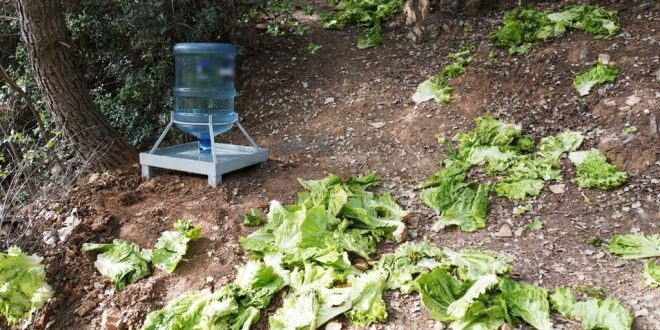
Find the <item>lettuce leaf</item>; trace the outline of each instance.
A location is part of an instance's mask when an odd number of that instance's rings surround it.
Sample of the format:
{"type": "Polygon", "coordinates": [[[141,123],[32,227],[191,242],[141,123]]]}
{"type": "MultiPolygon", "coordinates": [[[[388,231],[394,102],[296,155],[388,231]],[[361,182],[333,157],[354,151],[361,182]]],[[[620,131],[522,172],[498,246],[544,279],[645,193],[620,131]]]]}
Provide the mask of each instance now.
{"type": "Polygon", "coordinates": [[[284,285],[284,281],[276,272],[274,268],[258,261],[248,261],[244,266],[237,268],[237,273],[233,285],[237,291],[237,295],[241,297],[241,304],[256,307],[254,308],[262,309],[268,306],[274,294],[278,292],[284,285]]]}
{"type": "Polygon", "coordinates": [[[9,248],[6,253],[0,253],[0,284],[0,315],[4,316],[9,325],[17,325],[20,321],[29,319],[31,314],[43,306],[53,295],[53,289],[46,283],[44,268],[42,264],[42,258],[35,255],[29,255],[25,253],[19,248],[14,246],[9,248]]]}
{"type": "Polygon", "coordinates": [[[458,252],[453,251],[449,248],[442,251],[446,257],[444,262],[449,265],[458,269],[456,271],[460,279],[467,280],[476,280],[487,275],[500,275],[508,273],[511,268],[509,262],[505,256],[494,252],[483,250],[465,250],[458,252]]]}
{"type": "Polygon", "coordinates": [[[473,303],[498,283],[499,279],[495,274],[481,276],[475,281],[471,285],[460,298],[450,304],[447,308],[447,314],[455,319],[460,319],[464,317],[473,303]]]}
{"type": "Polygon", "coordinates": [[[488,196],[489,186],[476,183],[471,183],[464,187],[462,191],[453,204],[445,211],[440,216],[432,228],[437,231],[451,225],[457,225],[463,231],[472,232],[485,227],[489,201],[488,196]]]}
{"type": "Polygon", "coordinates": [[[417,104],[433,99],[440,104],[445,104],[450,102],[452,93],[454,88],[446,82],[442,76],[433,76],[419,84],[412,98],[413,101],[417,104]]]}
{"type": "Polygon", "coordinates": [[[643,277],[645,284],[651,287],[651,288],[655,288],[660,287],[660,264],[653,261],[649,261],[645,263],[643,277]]]}
{"type": "Polygon", "coordinates": [[[499,284],[499,289],[502,293],[502,296],[505,301],[509,312],[513,316],[519,317],[537,329],[542,330],[552,330],[553,326],[550,319],[548,297],[547,291],[545,289],[532,285],[515,281],[504,277],[499,284]]]}
{"type": "Polygon", "coordinates": [[[403,293],[411,293],[415,287],[415,277],[431,268],[434,268],[440,265],[440,261],[443,257],[443,253],[439,249],[429,242],[425,240],[417,243],[407,242],[399,246],[394,253],[385,254],[381,256],[375,268],[384,270],[389,273],[386,284],[386,289],[391,290],[399,289],[403,293]]]}
{"type": "Polygon", "coordinates": [[[168,273],[173,273],[178,264],[183,258],[187,251],[189,242],[198,239],[201,233],[201,228],[192,224],[191,222],[183,220],[177,220],[174,225],[175,231],[164,231],[157,241],[152,254],[152,263],[158,268],[168,273]]]}
{"type": "Polygon", "coordinates": [[[633,318],[632,314],[628,309],[621,305],[619,301],[611,299],[589,299],[585,301],[578,301],[569,288],[558,288],[550,297],[553,308],[566,318],[579,319],[582,324],[582,329],[599,329],[622,330],[628,330],[632,328],[633,318]]]}
{"type": "Polygon", "coordinates": [[[372,324],[385,322],[387,318],[387,312],[383,294],[388,276],[388,272],[381,269],[375,269],[353,277],[349,277],[348,283],[351,287],[351,302],[352,306],[351,310],[346,313],[352,324],[364,327],[372,324]]]}
{"type": "Polygon", "coordinates": [[[576,176],[575,181],[580,188],[597,188],[607,190],[616,188],[624,184],[628,178],[628,174],[622,171],[618,171],[617,167],[607,162],[607,159],[599,149],[592,149],[588,151],[573,152],[568,156],[576,165],[576,176]]]}
{"type": "Polygon", "coordinates": [[[573,85],[581,97],[589,94],[592,88],[592,87],[606,83],[610,83],[614,82],[619,73],[619,69],[610,65],[599,62],[593,67],[587,71],[579,73],[573,78],[573,85]]]}
{"type": "Polygon", "coordinates": [[[464,282],[453,277],[446,269],[440,268],[435,268],[430,272],[421,274],[416,281],[423,305],[427,308],[434,319],[445,322],[454,320],[456,319],[447,312],[448,307],[464,295],[470,286],[470,282],[464,282]]]}
{"type": "Polygon", "coordinates": [[[500,297],[493,298],[489,307],[484,301],[476,301],[467,310],[464,317],[453,322],[450,327],[453,330],[495,330],[500,329],[506,323],[508,318],[506,306],[500,297]]]}
{"type": "Polygon", "coordinates": [[[544,181],[540,179],[527,179],[509,178],[505,178],[498,181],[495,185],[493,189],[497,196],[517,200],[523,200],[527,198],[527,196],[538,196],[544,187],[544,181]]]}
{"type": "Polygon", "coordinates": [[[614,254],[626,259],[636,259],[643,258],[660,257],[660,235],[650,235],[646,236],[640,233],[634,233],[636,234],[614,235],[609,242],[609,251],[614,254]]]}
{"type": "Polygon", "coordinates": [[[84,243],[82,247],[82,252],[102,252],[98,254],[94,265],[101,274],[110,279],[117,291],[123,290],[127,284],[132,283],[150,274],[149,263],[151,260],[151,250],[141,249],[137,244],[120,239],[115,239],[112,243],[104,244],[88,243],[84,243]]]}

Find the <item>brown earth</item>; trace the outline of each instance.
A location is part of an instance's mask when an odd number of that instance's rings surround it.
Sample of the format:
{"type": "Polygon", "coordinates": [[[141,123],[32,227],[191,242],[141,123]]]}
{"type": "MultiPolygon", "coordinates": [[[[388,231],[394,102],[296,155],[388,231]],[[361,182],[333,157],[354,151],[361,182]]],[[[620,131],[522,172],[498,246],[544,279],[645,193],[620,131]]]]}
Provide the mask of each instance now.
{"type": "MultiPolygon", "coordinates": [[[[318,28],[312,16],[312,36],[271,39],[257,31],[240,63],[237,111],[243,116],[242,122],[259,144],[270,149],[269,163],[226,175],[221,188],[208,188],[205,177],[163,171],[150,181],[142,182],[137,165],[101,176],[91,183],[82,183],[68,192],[63,203],[51,207],[58,217],[50,225],[56,230],[75,207],[81,223],[65,242],[44,250],[48,279],[58,293],[41,316],[40,326],[52,329],[100,329],[103,312],[120,318],[124,328],[138,327],[147,313],[186,291],[220,286],[232,280],[235,266],[249,258],[238,245],[238,237],[252,231],[241,224],[244,213],[252,206],[265,207],[270,199],[292,202],[298,189],[297,178],[318,178],[330,172],[345,175],[375,170],[385,179],[381,189],[391,191],[400,203],[416,213],[409,223],[410,239],[428,238],[438,245],[454,248],[479,247],[507,253],[514,258],[513,276],[552,289],[558,286],[589,285],[603,288],[610,297],[619,298],[634,310],[637,329],[660,329],[660,289],[650,289],[641,282],[642,262],[622,260],[584,242],[589,236],[606,240],[614,234],[640,231],[648,234],[660,232],[660,136],[656,128],[660,113],[658,38],[660,5],[623,1],[599,1],[619,11],[624,33],[611,38],[597,39],[578,31],[536,46],[529,54],[512,57],[488,44],[487,37],[501,22],[501,10],[474,17],[437,16],[445,26],[442,33],[424,44],[414,45],[405,37],[407,29],[396,25],[386,28],[384,46],[359,51],[354,44],[361,30],[329,31],[318,28]],[[434,141],[437,134],[450,136],[473,127],[473,118],[487,113],[518,124],[535,140],[568,128],[585,133],[584,148],[598,147],[632,175],[625,186],[614,191],[580,190],[571,181],[575,167],[564,161],[565,192],[557,195],[546,188],[539,196],[529,200],[534,209],[524,216],[511,215],[516,203],[492,196],[487,228],[471,234],[454,230],[430,231],[436,215],[419,201],[415,184],[434,172],[445,151],[434,141]],[[188,219],[203,226],[202,238],[192,244],[186,259],[172,276],[155,269],[152,275],[116,293],[93,267],[94,256],[79,252],[82,242],[105,242],[120,236],[148,248],[177,219],[188,219]],[[450,104],[441,106],[430,102],[416,105],[409,100],[417,84],[447,64],[446,54],[456,49],[462,41],[477,45],[476,58],[463,76],[449,80],[456,90],[450,104]],[[615,83],[594,89],[587,97],[578,97],[570,85],[574,73],[588,69],[601,54],[607,54],[622,71],[615,83]],[[521,229],[537,215],[545,225],[539,232],[521,229]],[[309,40],[323,47],[315,56],[306,53],[309,40]],[[629,136],[621,131],[626,126],[636,126],[637,132],[629,136]]],[[[375,329],[429,329],[435,325],[415,297],[388,293],[389,320],[375,329]]],[[[243,144],[240,133],[233,132],[218,139],[243,144]]],[[[556,320],[562,328],[578,329],[579,323],[556,320]]],[[[267,314],[258,327],[266,328],[267,314]]]]}

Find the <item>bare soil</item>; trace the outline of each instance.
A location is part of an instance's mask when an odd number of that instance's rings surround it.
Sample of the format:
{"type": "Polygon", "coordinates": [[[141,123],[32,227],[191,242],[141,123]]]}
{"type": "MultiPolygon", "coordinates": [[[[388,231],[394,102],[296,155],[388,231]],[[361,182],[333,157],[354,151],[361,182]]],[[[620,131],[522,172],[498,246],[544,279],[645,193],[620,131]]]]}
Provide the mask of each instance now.
{"type": "MultiPolygon", "coordinates": [[[[323,48],[314,56],[307,52],[308,37],[270,38],[255,30],[239,63],[237,109],[244,125],[259,144],[270,149],[269,163],[225,175],[221,188],[209,188],[204,176],[162,171],[152,181],[141,181],[137,164],[72,188],[63,203],[51,207],[58,215],[50,224],[56,230],[75,207],[81,223],[65,242],[43,249],[49,281],[58,293],[41,316],[39,326],[51,329],[99,329],[104,312],[120,317],[125,328],[138,328],[147,313],[186,291],[223,285],[233,279],[235,267],[249,258],[238,245],[238,237],[253,230],[242,225],[243,214],[251,207],[265,207],[271,199],[292,202],[299,188],[296,178],[319,178],[328,173],[349,174],[377,170],[384,179],[381,189],[392,191],[400,203],[416,213],[409,224],[410,240],[430,239],[439,246],[455,248],[479,247],[507,253],[514,258],[513,276],[552,289],[558,286],[588,285],[603,288],[609,296],[620,299],[635,311],[637,329],[660,329],[660,289],[648,289],[641,281],[642,261],[624,261],[584,242],[589,236],[606,240],[614,234],[641,231],[648,234],[660,233],[660,138],[656,122],[660,120],[659,59],[660,4],[622,1],[598,1],[620,11],[623,34],[599,40],[577,30],[555,40],[538,44],[529,54],[512,57],[489,45],[487,37],[501,22],[503,11],[493,11],[477,17],[438,16],[444,29],[438,37],[417,46],[406,39],[407,28],[393,24],[386,29],[384,46],[359,51],[354,45],[361,30],[329,31],[319,28],[313,17],[308,17],[313,29],[309,39],[323,48]],[[538,197],[529,200],[534,209],[523,217],[511,214],[516,203],[492,196],[487,228],[471,234],[455,230],[431,231],[435,216],[417,197],[416,184],[437,170],[444,151],[434,140],[438,133],[449,137],[473,127],[473,118],[487,113],[521,125],[535,140],[568,128],[586,133],[583,148],[600,147],[615,163],[632,173],[627,185],[614,191],[580,190],[572,183],[574,168],[567,160],[564,164],[566,191],[557,195],[546,188],[538,197]],[[176,219],[188,219],[203,226],[202,238],[192,244],[186,259],[172,276],[155,269],[152,275],[116,293],[93,267],[94,256],[79,252],[82,242],[107,242],[119,236],[149,248],[176,219]],[[410,101],[416,85],[448,64],[445,56],[464,42],[476,45],[475,60],[464,75],[449,81],[456,88],[450,105],[439,105],[429,102],[417,105],[410,101]],[[570,84],[575,73],[589,68],[604,53],[622,72],[614,84],[595,89],[586,97],[578,97],[570,84]],[[521,229],[537,215],[545,225],[539,232],[521,229]],[[622,134],[623,127],[634,126],[639,130],[633,135],[622,134]],[[497,237],[505,225],[513,235],[497,237]]],[[[388,293],[389,322],[375,329],[431,329],[435,324],[415,297],[388,293]]],[[[218,137],[223,141],[244,143],[239,131],[218,137]]],[[[579,329],[579,323],[556,320],[562,328],[579,329]]],[[[267,328],[267,312],[258,327],[267,328]]]]}

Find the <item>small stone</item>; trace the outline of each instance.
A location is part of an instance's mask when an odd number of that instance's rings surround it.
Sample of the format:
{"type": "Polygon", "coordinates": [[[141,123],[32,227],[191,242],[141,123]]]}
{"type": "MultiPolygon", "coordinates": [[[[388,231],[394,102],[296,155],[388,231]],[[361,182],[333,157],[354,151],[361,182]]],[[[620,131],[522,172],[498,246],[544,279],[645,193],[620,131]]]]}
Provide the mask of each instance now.
{"type": "Polygon", "coordinates": [[[378,129],[383,127],[385,126],[385,122],[373,122],[371,123],[370,123],[373,127],[378,129]]]}
{"type": "Polygon", "coordinates": [[[340,330],[342,329],[342,325],[341,323],[336,321],[333,321],[326,324],[325,330],[340,330]]]}
{"type": "Polygon", "coordinates": [[[335,98],[333,97],[328,97],[324,100],[324,104],[328,104],[333,103],[335,102],[335,98]]]}
{"type": "Polygon", "coordinates": [[[494,236],[499,237],[512,237],[513,235],[513,234],[510,227],[506,224],[504,224],[497,233],[494,234],[494,236]]]}
{"type": "Polygon", "coordinates": [[[206,277],[206,282],[208,283],[212,283],[214,281],[214,277],[210,276],[206,277]]]}
{"type": "Polygon", "coordinates": [[[550,191],[554,193],[555,194],[563,194],[565,191],[565,184],[555,184],[549,186],[550,191]]]}
{"type": "Polygon", "coordinates": [[[638,97],[634,95],[632,95],[628,97],[625,102],[627,104],[625,105],[633,106],[637,104],[641,101],[641,98],[638,97]]]}
{"type": "Polygon", "coordinates": [[[524,228],[523,227],[519,227],[514,233],[514,234],[516,237],[520,237],[524,231],[524,228]]]}
{"type": "Polygon", "coordinates": [[[598,60],[604,64],[609,64],[610,62],[610,58],[609,54],[601,53],[598,56],[598,60]]]}
{"type": "Polygon", "coordinates": [[[99,173],[94,173],[92,174],[91,174],[88,180],[89,185],[90,184],[93,183],[99,179],[100,175],[99,173]]]}
{"type": "Polygon", "coordinates": [[[634,312],[634,316],[637,317],[648,316],[649,312],[648,309],[644,308],[634,312]]]}
{"type": "Polygon", "coordinates": [[[114,309],[105,309],[102,314],[101,321],[101,327],[100,325],[101,330],[117,330],[123,328],[121,317],[121,311],[114,309]]]}
{"type": "Polygon", "coordinates": [[[103,283],[95,282],[94,281],[93,286],[94,288],[98,289],[102,289],[106,286],[103,283]]]}
{"type": "Polygon", "coordinates": [[[87,300],[74,311],[74,313],[80,317],[84,317],[88,315],[96,306],[96,302],[89,300],[87,300]]]}

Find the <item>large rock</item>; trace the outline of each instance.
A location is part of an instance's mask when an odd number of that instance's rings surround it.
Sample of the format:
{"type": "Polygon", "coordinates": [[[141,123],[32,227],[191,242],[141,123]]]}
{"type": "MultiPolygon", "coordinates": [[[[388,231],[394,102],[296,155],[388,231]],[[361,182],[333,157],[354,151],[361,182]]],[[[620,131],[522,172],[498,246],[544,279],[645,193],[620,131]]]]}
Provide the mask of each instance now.
{"type": "Polygon", "coordinates": [[[598,147],[608,158],[612,162],[624,170],[636,175],[643,171],[656,162],[660,153],[660,137],[656,134],[649,134],[644,132],[640,132],[631,137],[623,138],[605,138],[600,141],[598,147]]]}

